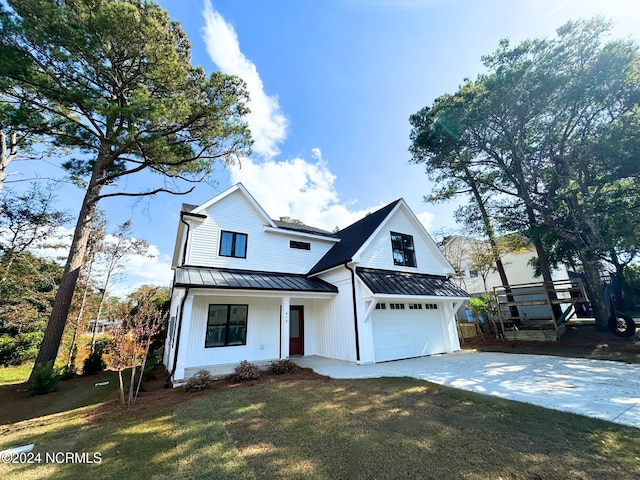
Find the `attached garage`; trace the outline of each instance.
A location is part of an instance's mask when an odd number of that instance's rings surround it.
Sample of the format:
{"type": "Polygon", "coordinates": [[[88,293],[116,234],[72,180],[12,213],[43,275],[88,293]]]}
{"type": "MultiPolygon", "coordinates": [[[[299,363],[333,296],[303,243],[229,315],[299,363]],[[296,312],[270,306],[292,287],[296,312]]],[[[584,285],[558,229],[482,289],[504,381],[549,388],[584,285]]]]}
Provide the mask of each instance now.
{"type": "Polygon", "coordinates": [[[379,308],[373,311],[371,316],[373,335],[375,362],[379,362],[447,352],[448,348],[443,323],[441,309],[437,309],[437,304],[421,303],[417,304],[379,303],[379,307],[384,305],[384,309],[379,308]],[[391,310],[391,306],[398,307],[391,310]],[[409,306],[415,307],[409,310],[409,306]]]}
{"type": "Polygon", "coordinates": [[[362,293],[363,300],[373,300],[365,315],[361,341],[364,353],[362,360],[366,362],[381,362],[451,352],[460,348],[455,323],[455,312],[468,297],[466,293],[445,277],[418,273],[392,271],[357,267],[356,273],[366,289],[362,293]]]}

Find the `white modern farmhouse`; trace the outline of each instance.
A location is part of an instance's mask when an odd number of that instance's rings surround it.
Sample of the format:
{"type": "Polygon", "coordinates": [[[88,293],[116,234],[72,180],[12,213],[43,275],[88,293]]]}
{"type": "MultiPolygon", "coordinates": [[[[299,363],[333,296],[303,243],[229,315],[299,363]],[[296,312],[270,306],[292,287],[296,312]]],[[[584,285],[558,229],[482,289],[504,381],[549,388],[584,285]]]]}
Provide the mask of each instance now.
{"type": "Polygon", "coordinates": [[[215,375],[228,374],[242,359],[261,364],[295,355],[317,355],[361,364],[386,361],[454,351],[460,349],[454,314],[469,295],[447,279],[455,272],[403,199],[397,200],[335,234],[309,226],[272,220],[241,183],[199,206],[182,205],[173,262],[174,276],[169,328],[163,358],[175,387],[203,368],[215,375]]]}

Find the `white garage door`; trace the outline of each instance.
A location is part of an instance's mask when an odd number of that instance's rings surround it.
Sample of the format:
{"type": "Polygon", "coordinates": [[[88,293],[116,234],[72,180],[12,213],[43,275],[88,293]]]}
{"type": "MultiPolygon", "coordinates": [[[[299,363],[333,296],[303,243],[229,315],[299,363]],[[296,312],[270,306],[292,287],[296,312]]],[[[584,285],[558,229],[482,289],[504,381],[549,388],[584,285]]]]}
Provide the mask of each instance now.
{"type": "Polygon", "coordinates": [[[372,315],[372,320],[375,360],[377,362],[408,358],[438,353],[447,352],[446,340],[439,310],[409,310],[406,303],[404,309],[389,309],[390,304],[386,304],[386,310],[373,310],[372,315]]]}

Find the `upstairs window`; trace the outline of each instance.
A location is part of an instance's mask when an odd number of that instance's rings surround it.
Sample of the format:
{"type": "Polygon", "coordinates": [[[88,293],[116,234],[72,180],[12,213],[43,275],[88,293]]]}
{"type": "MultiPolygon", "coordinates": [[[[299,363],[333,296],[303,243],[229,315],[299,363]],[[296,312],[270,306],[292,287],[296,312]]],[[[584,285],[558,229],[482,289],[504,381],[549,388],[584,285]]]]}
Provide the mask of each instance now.
{"type": "Polygon", "coordinates": [[[297,249],[306,250],[310,250],[311,248],[311,244],[307,242],[303,242],[291,240],[290,243],[290,248],[297,249]]]}
{"type": "Polygon", "coordinates": [[[413,238],[411,235],[391,232],[391,239],[393,258],[395,265],[412,267],[416,267],[416,262],[413,238]]]}
{"type": "Polygon", "coordinates": [[[246,258],[247,238],[247,234],[225,231],[221,232],[220,250],[219,252],[220,256],[242,258],[246,258]]]}

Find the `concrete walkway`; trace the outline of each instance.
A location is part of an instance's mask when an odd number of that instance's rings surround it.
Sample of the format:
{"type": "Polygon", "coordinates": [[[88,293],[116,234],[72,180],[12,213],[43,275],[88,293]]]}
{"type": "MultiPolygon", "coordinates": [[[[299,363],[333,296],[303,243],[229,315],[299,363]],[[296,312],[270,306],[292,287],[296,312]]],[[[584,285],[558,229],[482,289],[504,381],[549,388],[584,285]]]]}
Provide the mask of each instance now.
{"type": "Polygon", "coordinates": [[[456,353],[374,364],[362,365],[315,356],[292,358],[299,366],[311,368],[320,374],[339,379],[375,378],[382,377],[412,377],[443,385],[597,418],[640,428],[640,365],[607,361],[534,355],[462,351],[456,353]]]}

